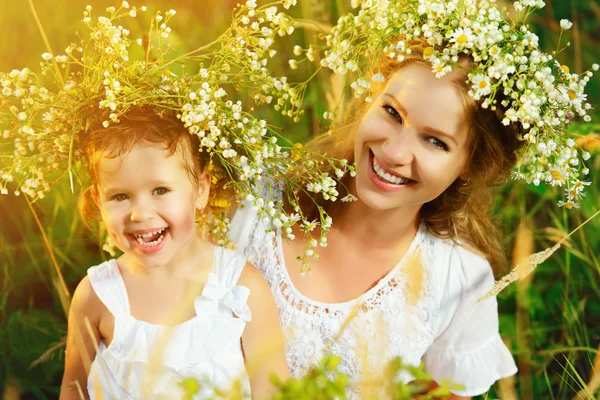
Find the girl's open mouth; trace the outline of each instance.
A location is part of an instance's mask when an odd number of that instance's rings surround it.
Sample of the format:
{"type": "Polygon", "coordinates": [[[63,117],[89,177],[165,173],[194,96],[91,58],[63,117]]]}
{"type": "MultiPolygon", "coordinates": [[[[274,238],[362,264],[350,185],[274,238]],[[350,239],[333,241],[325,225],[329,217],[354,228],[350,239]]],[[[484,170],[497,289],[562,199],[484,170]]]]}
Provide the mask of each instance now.
{"type": "Polygon", "coordinates": [[[130,233],[129,236],[133,243],[136,248],[140,251],[147,254],[158,252],[164,245],[169,233],[169,229],[167,226],[166,228],[158,229],[153,231],[149,231],[144,233],[130,233]]]}

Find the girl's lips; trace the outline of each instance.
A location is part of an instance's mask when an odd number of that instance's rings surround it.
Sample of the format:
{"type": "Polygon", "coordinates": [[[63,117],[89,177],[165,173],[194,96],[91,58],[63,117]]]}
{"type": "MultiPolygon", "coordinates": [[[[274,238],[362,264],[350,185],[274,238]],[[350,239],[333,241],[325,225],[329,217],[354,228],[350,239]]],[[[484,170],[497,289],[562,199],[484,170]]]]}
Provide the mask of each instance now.
{"type": "Polygon", "coordinates": [[[368,176],[372,183],[377,187],[382,190],[386,192],[395,192],[409,188],[413,187],[417,182],[413,181],[403,184],[392,184],[385,181],[380,178],[377,174],[373,168],[374,153],[368,148],[368,155],[367,166],[368,176]]]}
{"type": "MultiPolygon", "coordinates": [[[[163,239],[157,239],[158,243],[154,244],[156,245],[149,246],[139,243],[135,236],[131,233],[128,235],[133,245],[136,249],[142,253],[147,254],[154,254],[160,251],[164,247],[166,242],[170,239],[170,234],[169,236],[170,231],[168,227],[166,227],[161,235],[163,239]]],[[[146,230],[144,231],[136,231],[137,234],[153,232],[157,230],[146,230]]]]}

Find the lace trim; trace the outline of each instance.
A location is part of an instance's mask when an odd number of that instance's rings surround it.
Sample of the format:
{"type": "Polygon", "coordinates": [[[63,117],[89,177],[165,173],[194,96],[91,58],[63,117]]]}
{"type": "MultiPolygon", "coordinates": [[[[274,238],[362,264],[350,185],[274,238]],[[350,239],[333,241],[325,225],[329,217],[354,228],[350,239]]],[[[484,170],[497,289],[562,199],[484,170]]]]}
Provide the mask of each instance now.
{"type": "Polygon", "coordinates": [[[381,298],[393,291],[400,285],[404,275],[402,268],[405,264],[407,259],[418,250],[425,239],[424,231],[425,227],[421,225],[404,256],[397,262],[395,266],[370,289],[355,299],[344,302],[336,303],[326,303],[313,300],[305,296],[295,287],[286,267],[285,261],[283,257],[282,236],[279,230],[272,237],[271,243],[275,261],[273,265],[277,271],[278,285],[279,291],[290,305],[299,310],[314,310],[309,314],[324,314],[345,317],[348,312],[356,307],[365,312],[373,308],[381,305],[381,298]]]}
{"type": "MultiPolygon", "coordinates": [[[[374,371],[381,371],[392,357],[400,355],[407,363],[419,365],[422,356],[435,338],[441,319],[439,310],[444,283],[440,281],[444,275],[434,271],[433,266],[444,265],[442,259],[435,261],[434,250],[438,244],[436,239],[427,233],[425,226],[421,226],[406,254],[388,274],[381,279],[375,286],[353,301],[334,304],[321,303],[306,297],[294,287],[284,264],[281,242],[282,238],[279,231],[265,233],[266,223],[249,212],[251,226],[247,245],[241,251],[260,270],[271,288],[280,314],[280,321],[286,340],[286,353],[287,363],[293,376],[300,377],[327,352],[343,356],[338,369],[353,379],[360,379],[374,371]],[[422,251],[420,257],[425,274],[418,301],[411,303],[407,301],[405,286],[407,281],[403,266],[408,255],[418,250],[422,251]]],[[[350,398],[358,397],[357,393],[350,393],[350,398]]]]}

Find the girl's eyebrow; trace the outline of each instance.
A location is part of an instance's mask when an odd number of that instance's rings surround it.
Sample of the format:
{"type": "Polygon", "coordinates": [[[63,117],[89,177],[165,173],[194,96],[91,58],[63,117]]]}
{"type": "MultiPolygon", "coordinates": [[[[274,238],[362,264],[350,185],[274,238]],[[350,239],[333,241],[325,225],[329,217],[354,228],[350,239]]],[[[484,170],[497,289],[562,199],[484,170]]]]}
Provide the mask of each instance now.
{"type": "MultiPolygon", "coordinates": [[[[421,129],[437,136],[442,136],[447,138],[455,143],[455,145],[459,145],[454,137],[454,136],[438,129],[429,126],[425,126],[421,129]]],[[[389,98],[394,105],[404,116],[408,116],[406,109],[402,106],[396,97],[390,93],[385,93],[382,95],[389,98]]]]}
{"type": "Polygon", "coordinates": [[[103,190],[102,191],[105,196],[109,197],[117,193],[122,193],[128,191],[122,188],[116,187],[109,188],[111,187],[108,187],[103,190]]]}
{"type": "MultiPolygon", "coordinates": [[[[106,187],[105,185],[105,189],[103,191],[106,196],[111,195],[111,194],[127,192],[130,190],[124,187],[106,187]]],[[[175,183],[174,181],[170,182],[163,180],[153,180],[148,183],[148,186],[154,187],[161,186],[167,186],[172,185],[175,183]]]]}

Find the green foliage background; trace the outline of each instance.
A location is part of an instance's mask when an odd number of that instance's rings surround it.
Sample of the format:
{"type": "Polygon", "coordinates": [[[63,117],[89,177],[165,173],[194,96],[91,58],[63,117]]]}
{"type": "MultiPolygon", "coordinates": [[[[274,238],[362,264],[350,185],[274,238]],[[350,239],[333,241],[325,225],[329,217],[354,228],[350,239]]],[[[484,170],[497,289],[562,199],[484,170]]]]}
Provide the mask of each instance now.
{"type": "MultiPolygon", "coordinates": [[[[600,377],[600,219],[596,219],[577,232],[564,247],[538,268],[529,282],[511,286],[499,295],[501,332],[518,361],[520,372],[514,381],[507,380],[492,389],[488,397],[535,399],[541,398],[570,399],[591,380],[594,373],[600,377]]],[[[58,283],[48,251],[26,200],[10,195],[0,197],[0,392],[20,393],[27,398],[56,398],[62,373],[66,317],[59,298],[58,283]]],[[[556,190],[511,182],[498,190],[496,212],[508,254],[518,245],[531,252],[544,250],[595,213],[600,207],[600,123],[575,123],[571,131],[588,137],[584,145],[592,154],[589,165],[592,182],[579,210],[569,211],[555,207],[560,194],[556,190]]],[[[77,193],[72,194],[66,179],[44,200],[34,205],[71,292],[89,267],[106,259],[97,238],[86,230],[76,210],[77,193]]],[[[574,27],[562,37],[572,45],[557,57],[577,73],[600,61],[600,4],[595,0],[546,0],[547,6],[531,19],[546,51],[556,49],[561,17],[574,21],[574,27]]],[[[150,10],[175,8],[178,12],[171,24],[173,31],[170,40],[183,50],[199,46],[218,36],[228,26],[235,0],[159,0],[138,3],[131,0],[132,5],[147,5],[150,10]]],[[[34,70],[45,48],[27,1],[0,0],[0,70],[7,71],[28,66],[34,70]]],[[[84,0],[33,0],[54,52],[58,54],[75,38],[74,31],[83,31],[82,12],[88,2],[84,0]]],[[[321,117],[327,106],[326,101],[330,76],[323,74],[310,87],[306,97],[306,115],[296,124],[265,108],[257,109],[257,113],[279,127],[292,141],[304,141],[326,128],[326,122],[321,117]]],[[[339,15],[350,10],[349,0],[299,0],[294,16],[326,25],[335,22],[339,15]]],[[[291,40],[277,45],[281,57],[270,62],[292,81],[301,80],[316,69],[306,64],[291,72],[287,64],[295,42],[306,47],[315,31],[298,30],[291,40]]],[[[587,89],[592,104],[600,105],[600,79],[594,76],[587,89]]],[[[108,0],[95,0],[91,3],[97,12],[117,2],[108,0]]]]}

